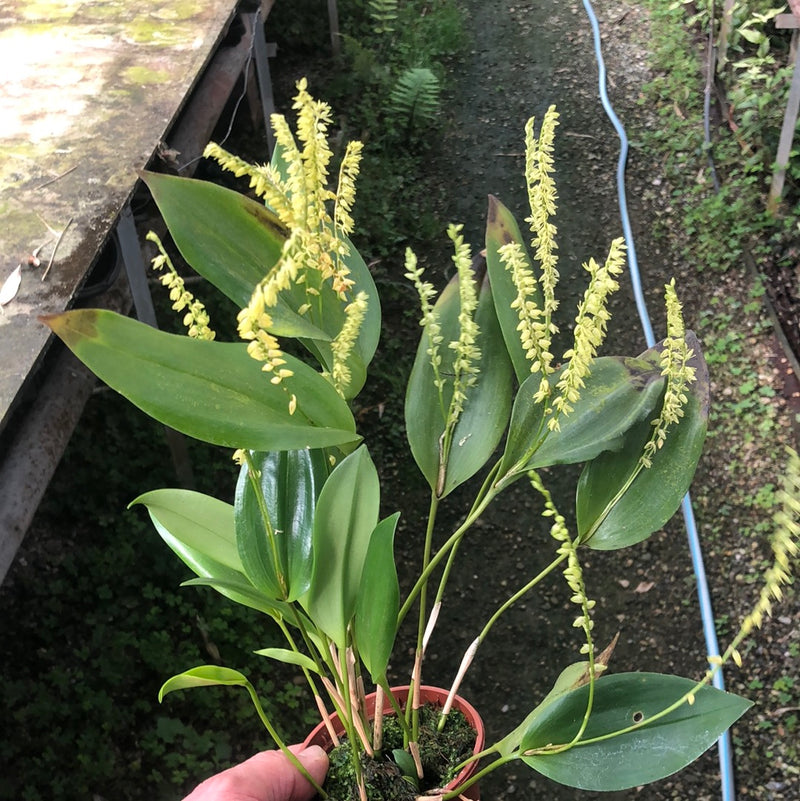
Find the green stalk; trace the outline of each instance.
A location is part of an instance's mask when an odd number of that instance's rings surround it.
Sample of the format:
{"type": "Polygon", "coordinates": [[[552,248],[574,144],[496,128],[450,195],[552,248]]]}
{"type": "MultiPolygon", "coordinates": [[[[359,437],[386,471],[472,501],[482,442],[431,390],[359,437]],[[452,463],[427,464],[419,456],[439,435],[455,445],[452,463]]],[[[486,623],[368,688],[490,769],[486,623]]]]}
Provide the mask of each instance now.
{"type": "Polygon", "coordinates": [[[554,560],[535,577],[531,580],[499,606],[495,613],[491,616],[478,636],[478,639],[481,644],[495,623],[501,615],[549,574],[562,562],[567,558],[567,554],[563,554],[554,560]]]}
{"type": "Polygon", "coordinates": [[[493,491],[483,499],[478,506],[473,508],[465,520],[439,549],[422,572],[403,605],[398,615],[398,626],[401,624],[423,587],[426,586],[431,574],[442,560],[480,516],[496,495],[497,491],[493,491]]]}
{"type": "MultiPolygon", "coordinates": [[[[321,653],[315,646],[313,641],[309,636],[302,618],[293,604],[288,604],[293,614],[294,623],[300,632],[302,638],[308,652],[321,672],[319,673],[324,673],[327,666],[324,653],[321,653]]],[[[278,622],[292,648],[298,651],[290,632],[280,619],[278,622]]]]}
{"type": "MultiPolygon", "coordinates": [[[[474,522],[493,499],[499,491],[493,489],[492,484],[495,476],[500,466],[499,462],[493,466],[476,496],[467,519],[474,522]]],[[[452,546],[439,583],[435,603],[441,603],[453,564],[460,544],[460,539],[452,546]]]]}
{"type": "Polygon", "coordinates": [[[324,790],[314,779],[294,754],[283,741],[271,723],[263,709],[255,689],[251,683],[247,680],[245,686],[256,709],[258,715],[267,730],[281,751],[285,754],[287,758],[312,786],[322,799],[328,798],[327,794],[324,790]]]}
{"type": "MultiPolygon", "coordinates": [[[[515,753],[503,757],[499,757],[494,761],[477,772],[456,788],[444,794],[440,798],[444,801],[457,798],[463,795],[464,791],[498,768],[520,757],[515,753]]],[[[476,755],[473,755],[456,767],[455,771],[459,771],[465,767],[471,762],[478,760],[482,756],[492,752],[488,750],[476,755]]]]}
{"type": "MultiPolygon", "coordinates": [[[[415,666],[417,669],[412,677],[407,703],[406,716],[408,722],[408,710],[411,709],[411,739],[416,742],[419,732],[419,710],[413,708],[413,704],[408,703],[413,698],[416,685],[421,683],[421,671],[423,639],[425,630],[426,622],[425,616],[427,611],[427,580],[419,588],[419,603],[415,666]]],[[[431,558],[434,526],[439,503],[439,498],[436,492],[432,492],[430,501],[423,553],[423,574],[429,563],[431,558]]]]}
{"type": "MultiPolygon", "coordinates": [[[[448,702],[458,691],[461,683],[474,658],[477,650],[499,617],[518,600],[533,588],[568,556],[562,555],[555,560],[535,577],[500,606],[490,618],[479,635],[471,644],[462,658],[457,674],[451,687],[448,702]]],[[[449,702],[440,714],[437,726],[439,732],[443,730],[449,710],[449,702]]]]}

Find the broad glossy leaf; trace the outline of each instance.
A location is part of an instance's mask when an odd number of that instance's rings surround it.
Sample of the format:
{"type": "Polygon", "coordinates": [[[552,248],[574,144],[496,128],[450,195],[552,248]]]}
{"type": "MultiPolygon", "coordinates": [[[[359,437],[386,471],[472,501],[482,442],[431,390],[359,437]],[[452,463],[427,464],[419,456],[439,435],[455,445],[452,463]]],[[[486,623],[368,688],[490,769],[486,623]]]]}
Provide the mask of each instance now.
{"type": "Polygon", "coordinates": [[[243,570],[254,586],[272,598],[293,601],[305,593],[310,585],[313,563],[312,543],[314,512],[316,500],[327,476],[325,455],[319,450],[296,450],[265,453],[252,453],[251,458],[257,475],[251,479],[247,463],[242,466],[237,484],[235,506],[235,535],[243,570]],[[270,527],[274,534],[275,551],[271,547],[258,496],[265,502],[270,527]]]}
{"type": "Polygon", "coordinates": [[[159,691],[158,696],[160,703],[166,695],[177,690],[205,686],[213,686],[220,685],[249,687],[249,682],[245,676],[236,670],[212,665],[207,665],[194,668],[172,677],[165,682],[159,691]]]}
{"type": "Polygon", "coordinates": [[[625,547],[640,541],[661,528],[677,510],[692,481],[701,454],[707,426],[709,394],[708,374],[697,340],[690,334],[689,345],[695,353],[690,363],[696,368],[696,382],[689,387],[684,415],[668,432],[666,442],[653,456],[651,468],[641,470],[624,493],[619,495],[636,469],[645,444],[653,431],[648,419],[626,432],[622,449],[616,453],[603,453],[585,466],[577,487],[576,506],[578,531],[583,542],[597,550],[610,550],[625,547]]]}
{"type": "MultiPolygon", "coordinates": [[[[278,261],[289,232],[273,211],[256,201],[240,193],[209,182],[163,174],[145,172],[143,176],[180,252],[190,266],[241,308],[248,304],[254,289],[278,261]]],[[[275,323],[274,333],[286,336],[325,336],[281,299],[272,316],[275,323]]]]}
{"type": "Polygon", "coordinates": [[[399,586],[393,548],[394,538],[399,512],[378,523],[371,537],[362,573],[360,590],[357,598],[354,625],[359,653],[375,684],[384,679],[397,632],[397,619],[399,608],[399,586]]]}
{"type": "Polygon", "coordinates": [[[199,578],[185,582],[181,586],[210,586],[232,601],[262,612],[274,618],[285,616],[289,606],[271,600],[255,589],[242,572],[233,532],[233,508],[228,504],[185,490],[155,490],[138,497],[131,505],[139,503],[146,505],[156,530],[171,549],[199,578]]]}
{"type": "Polygon", "coordinates": [[[219,564],[241,574],[243,567],[238,553],[234,529],[234,507],[213,497],[194,491],[182,489],[162,489],[143,493],[129,505],[144,504],[159,531],[164,530],[173,538],[189,548],[195,554],[209,559],[209,566],[219,564]]]}
{"type": "Polygon", "coordinates": [[[377,472],[365,446],[361,446],[336,466],[323,487],[317,503],[314,524],[314,568],[312,581],[308,593],[300,601],[315,624],[340,647],[345,646],[347,628],[353,616],[370,538],[378,520],[380,489],[377,472]]]}
{"type": "Polygon", "coordinates": [[[255,651],[256,654],[279,661],[301,667],[314,673],[319,673],[317,666],[311,658],[303,654],[286,649],[278,648],[266,648],[255,651]]]}
{"type": "MultiPolygon", "coordinates": [[[[593,710],[580,744],[560,753],[543,753],[522,757],[529,766],[559,783],[591,791],[612,791],[625,789],[661,779],[683,768],[715,743],[719,736],[752,705],[745,699],[707,686],[697,691],[693,705],[685,704],[648,726],[646,721],[675,702],[695,686],[695,682],[684,678],[651,673],[626,673],[599,678],[596,682],[593,710]],[[629,727],[641,719],[644,725],[632,731],[602,740],[597,738],[629,727]]],[[[548,704],[526,734],[520,746],[524,752],[570,742],[579,729],[587,705],[588,685],[564,694],[548,704]]]]}
{"type": "Polygon", "coordinates": [[[152,195],[182,256],[199,273],[241,308],[249,302],[253,290],[279,259],[289,232],[273,211],[245,195],[210,182],[145,171],[142,176],[152,195]]]}
{"type": "MultiPolygon", "coordinates": [[[[646,360],[621,357],[601,357],[594,360],[591,372],[571,413],[559,417],[560,430],[548,432],[542,420],[542,408],[533,398],[539,386],[539,375],[532,376],[519,387],[514,405],[508,437],[500,471],[500,476],[556,464],[570,464],[592,459],[603,451],[621,448],[624,433],[633,425],[651,413],[658,403],[664,383],[659,370],[646,360]]],[[[561,370],[551,375],[551,386],[559,380],[561,370]]]]}
{"type": "Polygon", "coordinates": [[[218,445],[262,451],[322,447],[356,441],[355,424],[349,408],[326,380],[307,365],[287,354],[286,367],[295,373],[276,386],[247,353],[245,344],[197,340],[184,336],[168,334],[107,310],[80,310],[41,318],[97,376],[155,419],[190,436],[218,445]],[[297,397],[297,410],[291,415],[289,405],[292,394],[297,397]]]}
{"type": "MultiPolygon", "coordinates": [[[[518,382],[522,383],[530,374],[530,366],[520,340],[520,334],[517,329],[519,318],[516,310],[511,307],[511,303],[517,299],[517,291],[511,275],[501,263],[498,252],[501,247],[512,242],[519,243],[529,265],[533,269],[528,250],[515,218],[505,205],[494,196],[490,194],[488,210],[486,233],[486,255],[487,265],[495,308],[507,350],[511,359],[518,382]]],[[[537,292],[534,299],[541,308],[542,304],[541,293],[537,292]]]]}
{"type": "Polygon", "coordinates": [[[450,492],[477,472],[491,456],[505,431],[510,411],[512,370],[494,310],[489,283],[482,271],[475,275],[480,287],[479,302],[475,317],[480,330],[477,345],[481,353],[477,384],[469,389],[464,409],[455,427],[450,455],[443,483],[440,479],[440,438],[445,429],[446,414],[452,397],[454,351],[447,344],[459,338],[459,307],[458,276],[454,277],[441,294],[435,306],[442,332],[440,373],[446,381],[441,404],[427,350],[429,346],[426,335],[421,338],[406,391],[405,416],[407,435],[415,461],[432,488],[442,497],[450,492]]]}

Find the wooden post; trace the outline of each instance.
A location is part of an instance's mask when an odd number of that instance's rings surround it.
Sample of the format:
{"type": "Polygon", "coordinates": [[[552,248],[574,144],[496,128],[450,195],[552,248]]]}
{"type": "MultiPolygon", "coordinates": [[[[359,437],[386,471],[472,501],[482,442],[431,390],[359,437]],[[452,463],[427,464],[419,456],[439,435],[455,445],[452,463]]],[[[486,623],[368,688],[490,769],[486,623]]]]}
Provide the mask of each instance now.
{"type": "Polygon", "coordinates": [[[328,11],[332,51],[334,58],[338,59],[341,54],[341,45],[339,27],[337,0],[328,0],[328,11]]]}
{"type": "Polygon", "coordinates": [[[727,58],[728,41],[732,27],[732,17],[735,4],[735,0],[725,0],[721,18],[719,34],[717,44],[717,65],[716,70],[720,74],[725,65],[727,58]]]}
{"type": "Polygon", "coordinates": [[[796,13],[791,15],[780,15],[785,18],[775,23],[780,27],[791,27],[796,29],[793,35],[793,42],[796,53],[791,85],[775,162],[776,166],[773,175],[768,200],[767,209],[770,214],[776,214],[781,197],[785,180],[785,176],[790,157],[792,144],[800,106],[800,48],[796,48],[800,18],[796,13]]]}

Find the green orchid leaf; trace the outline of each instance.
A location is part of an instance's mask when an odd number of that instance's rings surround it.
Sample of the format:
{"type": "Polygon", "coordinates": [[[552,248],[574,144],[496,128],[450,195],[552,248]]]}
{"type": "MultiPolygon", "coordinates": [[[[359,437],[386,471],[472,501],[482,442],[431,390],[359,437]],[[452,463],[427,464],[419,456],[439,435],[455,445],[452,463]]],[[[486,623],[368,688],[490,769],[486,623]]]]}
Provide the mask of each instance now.
{"type": "Polygon", "coordinates": [[[273,211],[245,195],[210,182],[145,171],[142,176],[154,199],[181,254],[189,264],[240,308],[247,305],[255,287],[278,261],[289,232],[273,211]]]}
{"type": "Polygon", "coordinates": [[[399,608],[399,585],[394,555],[394,538],[399,512],[378,523],[371,537],[364,564],[356,607],[354,625],[359,654],[376,685],[384,679],[397,632],[397,619],[399,608]]]}
{"type": "MultiPolygon", "coordinates": [[[[145,172],[143,177],[181,254],[190,266],[241,308],[248,305],[255,287],[279,261],[289,231],[272,211],[262,204],[237,192],[209,182],[155,173],[145,172]]],[[[284,297],[279,296],[278,305],[270,310],[273,321],[271,332],[279,336],[305,336],[325,338],[326,334],[289,305],[284,297]]]]}
{"type": "Polygon", "coordinates": [[[145,505],[158,531],[165,531],[200,557],[208,557],[209,565],[219,564],[230,570],[241,573],[243,569],[238,553],[234,531],[234,508],[229,504],[198,492],[182,489],[163,489],[147,492],[137,497],[128,507],[139,504],[145,505]]]}
{"type": "Polygon", "coordinates": [[[401,772],[404,778],[415,790],[419,791],[420,781],[417,772],[417,767],[413,756],[408,752],[402,749],[392,749],[392,758],[401,772]]]}
{"type": "Polygon", "coordinates": [[[210,665],[205,665],[194,668],[172,677],[163,684],[158,695],[159,703],[168,694],[177,690],[205,686],[215,686],[220,685],[249,687],[250,683],[244,675],[237,671],[228,668],[210,665]]]}
{"type": "MultiPolygon", "coordinates": [[[[659,370],[646,360],[620,357],[601,357],[594,360],[591,372],[572,411],[559,417],[560,430],[548,431],[541,404],[533,400],[540,383],[539,375],[532,375],[519,388],[512,413],[508,437],[499,475],[519,474],[527,470],[558,464],[570,464],[588,460],[607,450],[616,450],[622,446],[625,432],[642,419],[650,415],[657,406],[665,383],[659,370]]],[[[553,387],[559,379],[561,370],[549,377],[553,387]]]]}
{"type": "Polygon", "coordinates": [[[146,506],[156,529],[164,541],[199,578],[183,582],[182,586],[209,586],[236,603],[255,609],[274,618],[282,618],[289,610],[289,606],[270,599],[254,588],[242,571],[234,534],[233,506],[196,492],[179,489],[166,489],[148,492],[135,499],[130,505],[141,504],[146,506]]]}
{"type": "Polygon", "coordinates": [[[235,535],[243,571],[254,586],[272,598],[293,601],[305,593],[310,585],[313,566],[312,538],[315,503],[327,476],[327,462],[321,450],[295,450],[265,453],[250,453],[250,459],[254,472],[252,477],[247,463],[242,465],[237,485],[235,503],[235,535]],[[267,530],[274,534],[271,540],[267,530]]]}
{"type": "Polygon", "coordinates": [[[210,587],[226,597],[241,605],[263,613],[277,621],[285,620],[294,623],[294,619],[289,604],[276,600],[271,599],[252,586],[243,574],[232,574],[218,577],[200,577],[182,582],[181,587],[210,587]]]}
{"type": "Polygon", "coordinates": [[[445,381],[441,396],[434,382],[435,377],[428,352],[429,344],[426,334],[421,338],[406,391],[405,414],[407,436],[415,461],[434,491],[442,498],[477,472],[492,455],[504,432],[509,419],[512,379],[512,370],[494,310],[489,283],[483,271],[475,273],[480,289],[478,306],[474,315],[480,331],[476,344],[481,353],[477,383],[468,390],[466,403],[452,434],[452,446],[447,465],[440,466],[440,439],[445,429],[446,418],[452,395],[455,351],[447,345],[459,338],[459,304],[458,276],[453,277],[434,305],[443,338],[439,351],[441,358],[439,372],[445,381]]]}
{"type": "MultiPolygon", "coordinates": [[[[696,380],[689,388],[683,417],[669,429],[665,443],[653,456],[651,467],[640,467],[640,458],[653,430],[647,419],[625,433],[623,447],[618,453],[600,455],[584,467],[577,486],[576,507],[578,531],[582,541],[596,550],[611,550],[629,546],[645,539],[664,525],[677,510],[692,481],[701,453],[707,427],[709,396],[708,372],[695,336],[689,333],[687,341],[694,354],[689,363],[696,371],[696,380]]],[[[656,362],[660,346],[643,356],[656,362]]]]}
{"type": "Polygon", "coordinates": [[[288,664],[298,666],[314,673],[320,672],[317,666],[311,658],[303,654],[286,649],[278,648],[266,648],[254,651],[256,654],[288,664]]]}
{"type": "Polygon", "coordinates": [[[314,522],[314,570],[309,592],[299,600],[317,626],[340,647],[346,647],[346,630],[354,614],[364,564],[371,536],[378,520],[380,489],[377,471],[365,446],[361,446],[336,466],[323,487],[317,503],[314,522]]]}
{"type": "MultiPolygon", "coordinates": [[[[525,354],[520,338],[518,312],[510,305],[517,299],[518,294],[510,272],[506,270],[500,260],[499,249],[504,245],[516,242],[520,245],[529,267],[533,268],[529,253],[515,218],[505,205],[491,194],[489,200],[486,231],[486,260],[496,312],[507,350],[512,362],[517,379],[520,384],[530,376],[530,363],[525,354]]],[[[541,294],[538,290],[532,300],[541,308],[543,304],[541,294]]]]}
{"type": "MultiPolygon", "coordinates": [[[[289,232],[274,213],[262,204],[237,192],[209,182],[155,173],[145,173],[142,177],[148,186],[180,252],[190,266],[241,308],[248,305],[255,287],[278,262],[289,232]]],[[[280,294],[277,305],[269,311],[273,320],[271,333],[280,336],[327,338],[327,334],[297,312],[280,294]]]]}
{"type": "Polygon", "coordinates": [[[152,417],[184,434],[218,445],[262,451],[324,447],[358,441],[351,411],[327,381],[306,364],[288,355],[285,366],[295,374],[274,385],[255,360],[246,353],[246,345],[199,340],[166,333],[109,311],[88,309],[41,318],[97,376],[152,417]],[[295,412],[290,407],[292,396],[298,401],[295,412]]]}
{"type": "Polygon", "coordinates": [[[561,752],[551,750],[553,746],[570,743],[579,730],[588,702],[588,685],[564,694],[548,704],[531,725],[520,746],[523,761],[537,771],[562,784],[590,791],[615,791],[637,786],[661,779],[683,768],[715,743],[719,736],[752,705],[748,700],[710,687],[698,689],[693,704],[684,703],[671,712],[648,725],[648,720],[675,703],[697,685],[694,681],[680,677],[649,673],[626,673],[599,678],[595,683],[591,717],[579,743],[561,752]],[[639,722],[643,724],[632,730],[627,730],[639,722]]]}

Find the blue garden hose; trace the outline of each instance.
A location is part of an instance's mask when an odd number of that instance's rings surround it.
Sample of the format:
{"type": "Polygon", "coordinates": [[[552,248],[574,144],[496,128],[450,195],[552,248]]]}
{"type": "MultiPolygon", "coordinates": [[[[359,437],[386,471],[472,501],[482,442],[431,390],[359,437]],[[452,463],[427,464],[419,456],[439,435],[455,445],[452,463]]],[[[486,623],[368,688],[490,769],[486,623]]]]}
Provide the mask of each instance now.
{"type": "MultiPolygon", "coordinates": [[[[642,289],[641,280],[627,206],[625,176],[628,148],[628,141],[625,131],[608,98],[605,65],[603,59],[599,24],[590,0],[582,0],[591,24],[599,76],[599,92],[602,105],[620,140],[620,150],[617,168],[617,187],[623,232],[627,247],[628,266],[637,309],[647,346],[652,347],[656,342],[642,289]]],[[[681,503],[696,581],[707,654],[712,657],[720,655],[711,601],[691,499],[688,492],[681,503]]],[[[733,778],[733,763],[730,736],[727,730],[718,740],[719,759],[721,778],[721,796],[723,801],[735,801],[735,790],[733,778]]],[[[724,690],[724,682],[721,669],[715,673],[713,683],[719,690],[724,690]]]]}

